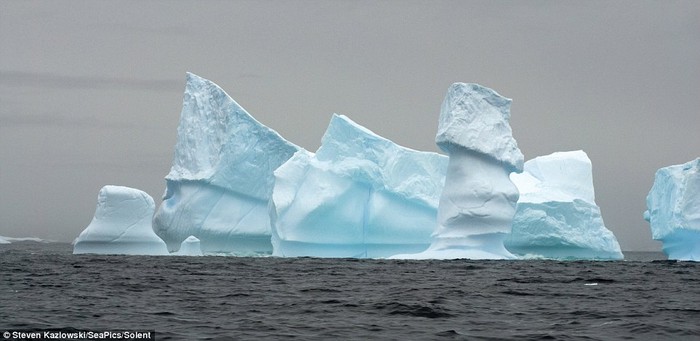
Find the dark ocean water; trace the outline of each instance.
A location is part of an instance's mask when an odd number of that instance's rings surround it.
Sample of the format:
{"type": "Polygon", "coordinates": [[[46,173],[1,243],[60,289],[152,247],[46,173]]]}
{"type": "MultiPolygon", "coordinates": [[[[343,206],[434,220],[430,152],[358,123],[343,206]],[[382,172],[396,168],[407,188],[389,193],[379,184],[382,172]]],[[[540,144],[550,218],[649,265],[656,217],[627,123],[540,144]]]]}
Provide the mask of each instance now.
{"type": "Polygon", "coordinates": [[[629,253],[626,261],[468,261],[414,261],[299,258],[167,257],[73,255],[69,244],[18,243],[0,246],[0,333],[5,330],[77,329],[82,330],[155,330],[157,340],[216,340],[289,339],[312,340],[341,339],[418,340],[465,339],[510,340],[700,340],[700,263],[663,261],[663,255],[652,253],[629,253]]]}

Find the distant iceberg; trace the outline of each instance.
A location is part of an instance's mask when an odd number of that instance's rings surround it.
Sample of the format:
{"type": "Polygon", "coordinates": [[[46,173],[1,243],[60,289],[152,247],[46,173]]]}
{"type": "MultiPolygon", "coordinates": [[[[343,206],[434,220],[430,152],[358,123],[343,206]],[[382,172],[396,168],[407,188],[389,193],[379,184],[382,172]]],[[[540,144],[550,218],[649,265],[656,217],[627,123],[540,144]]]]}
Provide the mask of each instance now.
{"type": "Polygon", "coordinates": [[[511,100],[501,96],[493,90],[477,84],[455,83],[449,88],[441,108],[436,143],[441,149],[449,154],[449,160],[444,187],[440,196],[436,229],[433,234],[431,246],[423,252],[416,254],[399,254],[392,258],[427,259],[453,259],[458,258],[481,259],[511,259],[516,258],[504,246],[503,241],[510,232],[519,191],[509,178],[509,172],[522,171],[523,157],[514,138],[509,124],[511,100]]]}
{"type": "Polygon", "coordinates": [[[194,236],[190,236],[184,240],[181,244],[180,249],[176,252],[172,255],[183,256],[201,256],[203,255],[200,244],[200,240],[194,236]]]}
{"type": "Polygon", "coordinates": [[[518,187],[520,195],[513,220],[512,231],[505,240],[506,249],[521,257],[539,257],[559,259],[624,259],[619,244],[613,233],[605,227],[599,208],[595,202],[592,175],[592,164],[584,151],[559,152],[539,157],[525,162],[523,174],[511,173],[511,179],[518,187]]]}
{"type": "Polygon", "coordinates": [[[377,135],[342,115],[333,115],[320,147],[315,154],[301,150],[274,172],[276,179],[270,209],[272,228],[273,255],[289,257],[300,256],[333,257],[380,258],[403,252],[418,252],[427,248],[436,220],[437,205],[447,165],[447,157],[435,153],[415,151],[398,145],[377,135]]]}
{"type": "Polygon", "coordinates": [[[663,251],[667,254],[669,259],[693,261],[700,261],[700,158],[683,164],[671,166],[659,169],[656,173],[654,183],[646,199],[647,207],[644,217],[650,224],[653,239],[663,242],[663,251]]]}
{"type": "Polygon", "coordinates": [[[95,214],[91,222],[80,234],[74,242],[74,254],[92,253],[97,254],[161,255],[169,255],[165,244],[152,230],[151,222],[155,208],[154,200],[143,191],[127,187],[107,185],[99,191],[95,214]]]}
{"type": "Polygon", "coordinates": [[[52,243],[56,242],[55,240],[51,240],[43,239],[36,237],[12,237],[0,236],[0,244],[8,244],[16,242],[25,242],[46,243],[52,243]]]}
{"type": "Polygon", "coordinates": [[[172,167],[166,178],[166,189],[163,200],[153,220],[154,230],[167,244],[170,251],[176,251],[188,236],[196,236],[201,242],[202,251],[206,253],[230,253],[235,254],[270,253],[272,249],[268,205],[274,182],[273,171],[292,156],[300,148],[282,138],[278,133],[260,123],[251,116],[219,87],[209,80],[188,73],[172,167]]]}

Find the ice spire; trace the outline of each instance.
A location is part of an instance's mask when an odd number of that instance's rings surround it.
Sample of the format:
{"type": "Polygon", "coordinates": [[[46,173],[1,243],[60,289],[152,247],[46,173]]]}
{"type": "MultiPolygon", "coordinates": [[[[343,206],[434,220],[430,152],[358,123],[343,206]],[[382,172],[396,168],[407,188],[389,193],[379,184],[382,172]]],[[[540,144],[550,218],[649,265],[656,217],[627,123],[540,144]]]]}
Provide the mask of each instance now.
{"type": "Polygon", "coordinates": [[[515,257],[504,248],[503,240],[510,231],[518,195],[517,187],[510,181],[509,174],[513,171],[522,171],[523,157],[513,137],[508,121],[511,100],[501,96],[491,89],[475,84],[455,83],[450,87],[441,107],[436,143],[444,151],[449,154],[449,162],[444,186],[438,208],[437,225],[430,248],[422,253],[414,255],[397,255],[396,258],[425,258],[448,259],[462,258],[479,259],[509,259],[515,257]]]}

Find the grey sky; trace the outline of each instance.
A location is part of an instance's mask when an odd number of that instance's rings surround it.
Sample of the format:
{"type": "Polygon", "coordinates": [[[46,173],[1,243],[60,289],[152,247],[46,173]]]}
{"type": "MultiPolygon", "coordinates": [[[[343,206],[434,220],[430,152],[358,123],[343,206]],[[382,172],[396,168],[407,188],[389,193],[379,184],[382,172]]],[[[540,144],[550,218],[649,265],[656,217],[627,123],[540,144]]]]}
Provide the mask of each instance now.
{"type": "Polygon", "coordinates": [[[449,85],[457,81],[481,83],[513,99],[511,127],[526,159],[558,151],[582,149],[592,158],[596,196],[606,224],[616,235],[624,250],[658,250],[660,244],[651,240],[648,224],[641,218],[656,169],[700,157],[700,2],[694,1],[239,1],[146,1],[0,1],[0,236],[34,236],[70,242],[91,221],[99,188],[109,183],[144,189],[159,203],[174,147],[186,70],[216,82],[256,118],[296,144],[315,151],[332,113],[341,113],[394,142],[419,150],[437,151],[434,141],[440,104],[449,85]]]}

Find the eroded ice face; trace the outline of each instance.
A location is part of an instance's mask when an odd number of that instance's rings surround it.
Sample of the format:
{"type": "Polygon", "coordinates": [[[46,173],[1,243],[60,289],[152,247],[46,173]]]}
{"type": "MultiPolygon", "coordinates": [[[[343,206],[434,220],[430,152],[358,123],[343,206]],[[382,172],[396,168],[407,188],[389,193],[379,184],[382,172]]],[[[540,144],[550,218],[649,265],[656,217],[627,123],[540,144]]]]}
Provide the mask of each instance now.
{"type": "Polygon", "coordinates": [[[519,193],[508,176],[510,172],[522,170],[523,156],[518,148],[509,125],[510,109],[510,100],[499,95],[494,91],[476,84],[455,83],[449,89],[441,108],[436,142],[440,148],[448,153],[450,159],[444,187],[441,194],[438,210],[438,224],[433,236],[431,245],[424,253],[395,255],[395,258],[427,258],[448,259],[459,258],[482,259],[505,259],[516,258],[503,246],[503,240],[510,231],[512,219],[519,193]]]}
{"type": "Polygon", "coordinates": [[[419,252],[427,247],[436,222],[436,211],[447,165],[447,157],[438,154],[416,151],[399,146],[342,116],[334,115],[317,153],[301,151],[275,171],[276,178],[271,207],[273,254],[279,256],[297,256],[379,258],[403,252],[419,252]]]}
{"type": "Polygon", "coordinates": [[[269,217],[267,207],[271,195],[274,180],[273,171],[293,155],[300,148],[282,138],[278,133],[260,123],[213,82],[188,73],[172,167],[166,178],[167,182],[163,202],[156,213],[153,221],[154,229],[167,243],[171,251],[177,250],[184,239],[191,235],[199,238],[203,252],[218,252],[238,254],[267,253],[271,252],[269,217]]]}
{"type": "Polygon", "coordinates": [[[511,100],[500,95],[492,89],[471,83],[454,83],[449,89],[441,107],[436,142],[441,149],[449,154],[454,147],[463,148],[487,155],[501,162],[511,171],[522,171],[524,158],[513,137],[511,128],[509,124],[511,100]]]}
{"type": "Polygon", "coordinates": [[[119,186],[103,186],[98,195],[98,201],[94,217],[90,224],[84,229],[74,242],[74,253],[119,254],[144,255],[167,255],[168,253],[165,243],[153,232],[151,221],[155,207],[153,199],[143,191],[131,188],[119,186]]]}
{"type": "Polygon", "coordinates": [[[700,261],[700,158],[684,164],[671,166],[659,169],[656,173],[654,183],[647,197],[647,210],[644,217],[650,222],[652,237],[663,242],[663,249],[670,259],[700,261]]]}
{"type": "Polygon", "coordinates": [[[464,149],[451,152],[445,187],[441,195],[438,216],[439,225],[435,235],[448,238],[470,235],[477,235],[493,233],[509,233],[511,223],[519,193],[517,187],[510,181],[507,170],[501,164],[483,155],[464,149]]]}
{"type": "Polygon", "coordinates": [[[537,157],[525,163],[524,172],[520,174],[512,173],[511,178],[521,192],[513,222],[511,234],[505,240],[506,248],[519,256],[565,259],[622,259],[623,255],[614,234],[605,227],[599,207],[595,203],[592,176],[592,164],[584,151],[559,152],[544,156],[537,157]]]}

